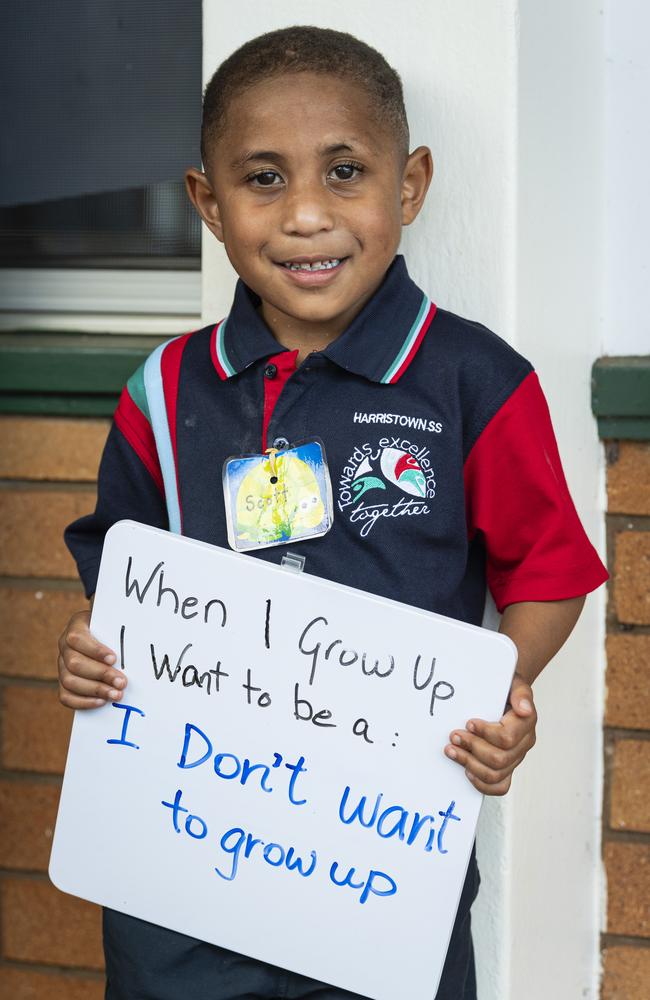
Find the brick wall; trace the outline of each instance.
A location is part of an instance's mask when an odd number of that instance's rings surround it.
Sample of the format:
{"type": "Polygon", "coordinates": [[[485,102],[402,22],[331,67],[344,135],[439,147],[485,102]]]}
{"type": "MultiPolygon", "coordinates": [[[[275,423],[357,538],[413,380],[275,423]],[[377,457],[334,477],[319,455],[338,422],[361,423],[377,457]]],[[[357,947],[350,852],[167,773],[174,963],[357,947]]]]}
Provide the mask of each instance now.
{"type": "Polygon", "coordinates": [[[603,1000],[646,1000],[650,995],[650,442],[610,442],[607,446],[608,544],[608,563],[613,569],[609,590],[607,621],[607,693],[605,723],[605,778],[603,820],[603,854],[608,886],[606,929],[603,940],[603,1000]]]}
{"type": "Polygon", "coordinates": [[[2,709],[0,735],[0,921],[0,995],[15,1000],[99,1000],[104,996],[99,908],[59,892],[50,884],[46,873],[72,714],[59,705],[56,692],[56,641],[71,612],[86,606],[73,562],[62,544],[62,529],[70,520],[94,507],[94,477],[108,427],[108,421],[6,416],[0,418],[0,691],[2,709]]]}

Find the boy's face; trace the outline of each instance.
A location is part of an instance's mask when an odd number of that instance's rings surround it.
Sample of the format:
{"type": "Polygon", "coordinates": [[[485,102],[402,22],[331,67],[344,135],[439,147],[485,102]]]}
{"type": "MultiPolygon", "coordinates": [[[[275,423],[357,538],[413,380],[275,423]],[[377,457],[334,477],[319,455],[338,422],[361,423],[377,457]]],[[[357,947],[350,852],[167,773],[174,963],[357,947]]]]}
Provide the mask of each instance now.
{"type": "Polygon", "coordinates": [[[377,289],[397,250],[402,226],[414,220],[424,199],[431,174],[430,151],[420,147],[405,162],[391,128],[379,122],[365,90],[348,81],[328,76],[305,73],[281,76],[256,85],[232,100],[225,128],[214,145],[205,177],[195,170],[188,173],[188,189],[196,207],[214,234],[221,240],[237,273],[262,299],[262,313],[272,329],[291,320],[304,329],[314,326],[327,329],[334,336],[341,332],[377,289]]]}

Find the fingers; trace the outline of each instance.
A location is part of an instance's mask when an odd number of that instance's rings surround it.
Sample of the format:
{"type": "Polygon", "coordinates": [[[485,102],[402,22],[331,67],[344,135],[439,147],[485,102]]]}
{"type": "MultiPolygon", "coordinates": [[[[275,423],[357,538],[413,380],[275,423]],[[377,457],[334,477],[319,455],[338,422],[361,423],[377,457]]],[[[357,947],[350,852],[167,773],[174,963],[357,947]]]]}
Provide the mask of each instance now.
{"type": "Polygon", "coordinates": [[[111,668],[78,654],[69,656],[67,664],[63,656],[59,656],[59,676],[60,686],[68,693],[90,699],[100,703],[119,700],[126,685],[126,678],[118,674],[111,668]]]}
{"type": "Polygon", "coordinates": [[[503,796],[508,792],[511,786],[512,778],[512,774],[508,775],[507,777],[496,783],[487,783],[482,781],[470,772],[466,772],[468,779],[477,789],[482,795],[503,796]]]}
{"type": "Polygon", "coordinates": [[[123,673],[113,665],[116,660],[115,654],[106,646],[95,639],[89,629],[90,612],[79,612],[72,617],[59,641],[58,671],[59,675],[59,698],[62,704],[69,708],[80,709],[94,708],[120,699],[128,681],[123,673]]]}
{"type": "Polygon", "coordinates": [[[526,717],[531,716],[535,713],[532,688],[519,674],[515,673],[512,682],[509,695],[508,703],[518,716],[526,717]]]}
{"type": "Polygon", "coordinates": [[[483,741],[465,740],[463,745],[456,743],[445,748],[446,755],[463,767],[468,778],[482,793],[494,795],[503,794],[508,790],[514,769],[521,763],[533,742],[526,741],[514,751],[506,752],[493,747],[483,741]]]}
{"type": "Polygon", "coordinates": [[[470,719],[467,724],[468,732],[476,734],[492,744],[505,750],[512,750],[530,731],[534,731],[537,721],[537,714],[535,709],[532,690],[529,684],[519,675],[515,674],[512,681],[508,701],[508,708],[498,723],[490,723],[480,719],[470,719]]]}
{"type": "Polygon", "coordinates": [[[460,762],[465,762],[462,758],[471,757],[484,768],[499,774],[504,774],[520,761],[534,744],[535,738],[533,732],[528,732],[509,749],[503,749],[481,738],[465,732],[461,731],[452,733],[450,749],[456,751],[456,759],[460,762]]]}
{"type": "Polygon", "coordinates": [[[110,665],[116,663],[116,657],[112,650],[94,638],[89,628],[90,612],[82,611],[72,616],[66,629],[59,640],[60,653],[64,654],[66,646],[94,660],[100,660],[110,665]]]}
{"type": "Polygon", "coordinates": [[[511,751],[535,729],[537,718],[536,713],[522,718],[515,714],[513,710],[508,710],[499,722],[493,723],[478,719],[468,720],[466,731],[460,730],[452,732],[451,739],[455,743],[453,738],[456,733],[466,738],[477,737],[495,747],[505,751],[511,751]]]}
{"type": "Polygon", "coordinates": [[[455,730],[450,735],[450,743],[445,748],[445,754],[464,768],[468,778],[476,788],[484,794],[503,795],[509,790],[514,769],[518,766],[535,743],[535,729],[537,718],[529,686],[523,680],[517,685],[513,684],[510,695],[517,700],[519,708],[521,700],[530,702],[520,717],[512,706],[498,723],[490,723],[484,720],[474,719],[468,721],[466,730],[455,730]]]}

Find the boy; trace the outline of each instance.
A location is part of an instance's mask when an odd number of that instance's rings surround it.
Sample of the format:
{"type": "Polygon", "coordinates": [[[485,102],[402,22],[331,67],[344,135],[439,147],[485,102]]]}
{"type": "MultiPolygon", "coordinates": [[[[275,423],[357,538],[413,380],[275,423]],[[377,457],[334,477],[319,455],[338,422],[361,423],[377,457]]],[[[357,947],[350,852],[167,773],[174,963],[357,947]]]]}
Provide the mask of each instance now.
{"type": "MultiPolygon", "coordinates": [[[[327,535],[291,546],[305,558],[308,572],[480,625],[487,583],[502,614],[501,628],[518,646],[519,660],[507,710],[498,724],[469,719],[465,730],[452,732],[445,752],[484,794],[505,794],[514,770],[534,743],[536,717],[530,684],[571,633],[586,594],[605,580],[606,572],[586,539],[568,494],[545,403],[531,365],[487,330],[437,309],[409,278],[402,258],[396,256],[402,227],[417,218],[432,176],[431,151],[422,146],[410,153],[400,79],[379,54],[349,35],[304,26],[270,33],[244,45],[219,68],[205,92],[202,138],[204,172],[188,170],[187,191],[204,222],[222,243],[241,279],[227,320],[171,342],[160,355],[159,370],[169,437],[165,448],[154,435],[141,369],[123,391],[100,470],[97,510],[69,527],[66,537],[89,595],[94,591],[104,533],[114,521],[128,517],[220,545],[227,545],[222,469],[226,457],[289,447],[314,435],[323,439],[334,486],[335,523],[327,535]]],[[[108,997],[194,998],[295,997],[342,998],[350,994],[116,913],[105,912],[108,997]]],[[[88,708],[121,698],[128,681],[114,666],[115,656],[90,636],[87,612],[73,616],[60,642],[61,701],[71,708],[88,708]]],[[[437,998],[443,1000],[476,998],[469,911],[479,881],[472,858],[437,998]]],[[[252,555],[278,563],[287,546],[257,549],[252,555]]]]}

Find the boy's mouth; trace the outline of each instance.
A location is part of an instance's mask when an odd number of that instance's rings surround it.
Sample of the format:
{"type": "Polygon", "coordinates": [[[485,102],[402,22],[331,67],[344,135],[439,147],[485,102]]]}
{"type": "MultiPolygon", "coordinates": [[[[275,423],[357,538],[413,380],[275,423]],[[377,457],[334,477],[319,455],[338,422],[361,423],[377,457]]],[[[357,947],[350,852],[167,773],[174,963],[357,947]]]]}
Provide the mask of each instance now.
{"type": "Polygon", "coordinates": [[[325,288],[338,281],[339,276],[345,267],[349,257],[319,257],[305,256],[278,262],[276,266],[283,270],[285,275],[284,281],[299,288],[314,290],[325,288]]]}
{"type": "Polygon", "coordinates": [[[320,260],[311,262],[301,261],[288,261],[282,262],[282,266],[287,269],[293,271],[301,271],[314,272],[331,270],[339,266],[345,258],[324,258],[320,260]]]}

